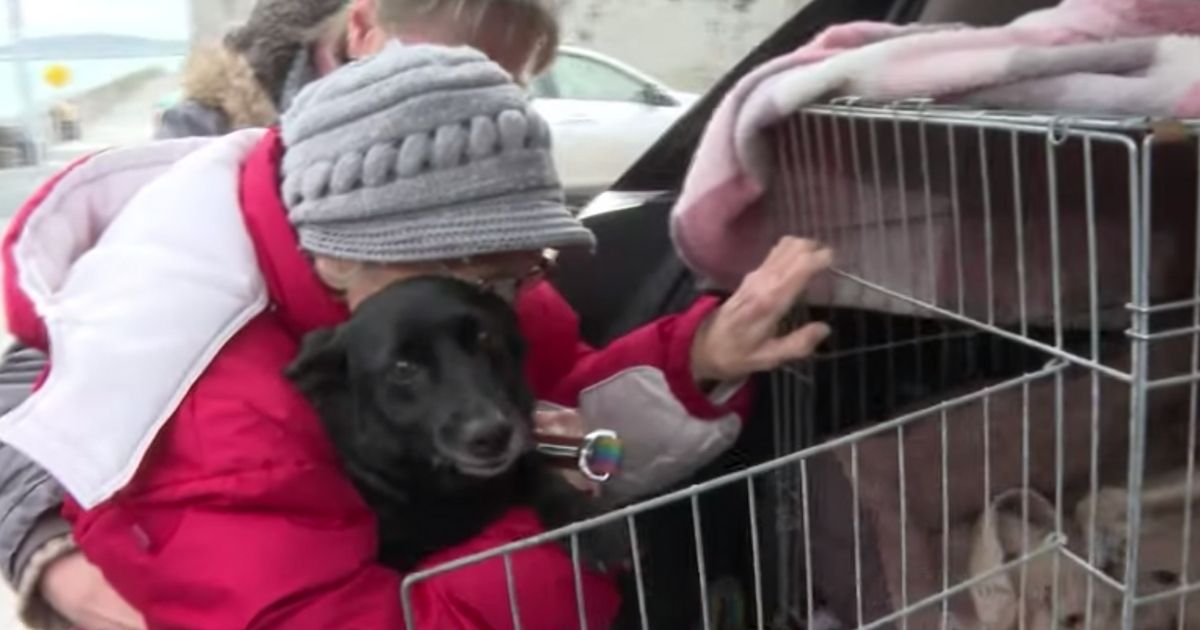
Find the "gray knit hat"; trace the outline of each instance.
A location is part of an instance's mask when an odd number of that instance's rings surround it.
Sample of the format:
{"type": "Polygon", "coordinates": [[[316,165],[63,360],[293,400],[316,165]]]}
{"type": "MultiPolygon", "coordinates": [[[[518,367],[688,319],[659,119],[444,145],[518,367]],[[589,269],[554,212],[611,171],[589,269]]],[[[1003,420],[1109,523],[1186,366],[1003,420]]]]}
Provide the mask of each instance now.
{"type": "Polygon", "coordinates": [[[282,136],[286,151],[283,162],[283,195],[302,247],[311,252],[351,260],[375,262],[435,261],[494,253],[594,245],[594,236],[564,206],[562,189],[551,157],[549,125],[532,109],[525,94],[500,67],[473,49],[393,44],[374,57],[348,65],[304,89],[282,119],[282,136]]]}

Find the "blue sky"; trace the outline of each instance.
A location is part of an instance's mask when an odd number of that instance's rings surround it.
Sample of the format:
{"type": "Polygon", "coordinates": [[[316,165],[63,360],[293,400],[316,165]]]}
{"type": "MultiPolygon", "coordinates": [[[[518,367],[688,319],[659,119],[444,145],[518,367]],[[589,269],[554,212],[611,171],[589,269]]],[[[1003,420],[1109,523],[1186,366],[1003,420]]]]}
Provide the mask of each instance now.
{"type": "MultiPolygon", "coordinates": [[[[105,33],[167,39],[187,39],[189,30],[188,17],[189,0],[19,0],[23,9],[25,37],[34,37],[80,33],[105,33]]],[[[7,3],[12,0],[0,0],[0,15],[4,40],[9,40],[7,3]]]]}

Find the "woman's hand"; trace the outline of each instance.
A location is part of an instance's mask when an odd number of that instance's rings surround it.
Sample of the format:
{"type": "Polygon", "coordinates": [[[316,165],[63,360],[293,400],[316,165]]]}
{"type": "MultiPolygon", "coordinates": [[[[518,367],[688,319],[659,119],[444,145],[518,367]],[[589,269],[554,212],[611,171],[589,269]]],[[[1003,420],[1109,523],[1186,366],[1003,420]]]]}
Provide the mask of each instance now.
{"type": "Polygon", "coordinates": [[[87,560],[81,552],[75,551],[52,562],[45,570],[41,578],[40,591],[45,600],[61,615],[83,630],[144,630],[146,625],[142,616],[115,591],[95,566],[87,560]]]}
{"type": "Polygon", "coordinates": [[[828,269],[832,262],[832,251],[811,240],[785,236],[772,250],[760,267],[746,276],[737,290],[698,330],[693,342],[691,358],[693,375],[697,382],[738,380],[756,372],[771,370],[787,362],[809,357],[830,333],[830,328],[824,323],[811,323],[779,337],[780,324],[815,276],[828,269]]]}
{"type": "MultiPolygon", "coordinates": [[[[576,437],[583,438],[585,428],[582,417],[577,411],[569,409],[553,410],[538,409],[535,414],[535,427],[538,432],[549,435],[576,437]]],[[[574,468],[562,470],[562,475],[571,485],[580,490],[595,497],[600,495],[600,485],[586,478],[581,472],[574,468]]]]}

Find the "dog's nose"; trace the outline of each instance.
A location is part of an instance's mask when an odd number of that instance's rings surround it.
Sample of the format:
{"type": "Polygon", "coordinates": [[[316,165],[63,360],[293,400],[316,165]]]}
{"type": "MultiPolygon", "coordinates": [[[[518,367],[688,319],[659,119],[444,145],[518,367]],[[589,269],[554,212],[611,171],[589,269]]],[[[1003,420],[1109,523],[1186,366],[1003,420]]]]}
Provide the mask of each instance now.
{"type": "Polygon", "coordinates": [[[506,453],[509,448],[514,432],[513,426],[509,423],[498,421],[477,421],[469,424],[465,431],[464,440],[467,451],[473,456],[483,459],[498,457],[506,453]]]}

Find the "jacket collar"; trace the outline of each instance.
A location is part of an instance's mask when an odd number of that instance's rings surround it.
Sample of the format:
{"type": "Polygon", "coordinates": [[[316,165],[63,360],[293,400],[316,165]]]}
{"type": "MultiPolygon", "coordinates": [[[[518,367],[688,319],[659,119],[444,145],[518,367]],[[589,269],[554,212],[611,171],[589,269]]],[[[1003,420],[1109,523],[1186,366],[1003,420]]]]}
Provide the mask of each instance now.
{"type": "Polygon", "coordinates": [[[287,218],[287,211],[280,195],[279,170],[284,152],[278,129],[271,129],[252,151],[243,166],[241,181],[240,200],[248,231],[254,243],[260,267],[270,295],[271,307],[294,334],[302,335],[317,329],[336,325],[348,319],[348,309],[320,282],[313,269],[310,258],[302,251],[295,233],[287,218]]]}

